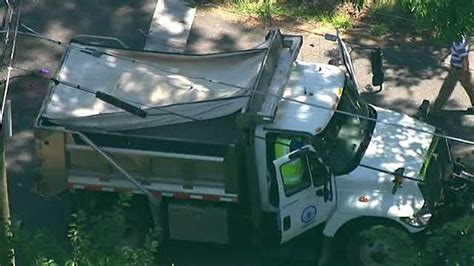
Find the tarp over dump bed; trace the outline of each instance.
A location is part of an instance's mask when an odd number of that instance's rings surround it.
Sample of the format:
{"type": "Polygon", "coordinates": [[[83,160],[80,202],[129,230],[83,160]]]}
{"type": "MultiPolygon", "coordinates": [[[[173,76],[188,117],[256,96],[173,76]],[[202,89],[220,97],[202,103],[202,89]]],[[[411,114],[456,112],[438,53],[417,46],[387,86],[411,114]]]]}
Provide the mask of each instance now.
{"type": "Polygon", "coordinates": [[[195,55],[160,53],[155,52],[119,49],[72,42],[64,57],[56,78],[59,82],[54,83],[39,115],[40,124],[46,121],[50,124],[84,130],[91,129],[103,131],[136,130],[199,120],[206,120],[226,116],[243,109],[261,113],[264,105],[267,109],[265,112],[270,116],[275,112],[277,99],[273,96],[268,99],[264,97],[270,87],[274,87],[272,94],[276,93],[280,94],[289,74],[290,68],[298,53],[301,43],[301,37],[281,35],[278,30],[273,30],[268,36],[266,42],[257,48],[250,50],[204,55],[195,55]],[[140,107],[148,113],[145,119],[136,116],[96,98],[96,91],[103,92],[140,107]],[[80,84],[80,88],[72,87],[80,84]]]}

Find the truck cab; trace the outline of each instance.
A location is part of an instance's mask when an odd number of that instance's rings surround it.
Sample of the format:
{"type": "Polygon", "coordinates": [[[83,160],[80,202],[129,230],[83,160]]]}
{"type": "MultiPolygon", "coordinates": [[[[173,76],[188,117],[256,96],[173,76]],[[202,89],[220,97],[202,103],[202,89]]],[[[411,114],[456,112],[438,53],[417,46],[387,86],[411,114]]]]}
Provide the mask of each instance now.
{"type": "Polygon", "coordinates": [[[442,201],[441,181],[448,180],[453,171],[454,163],[447,140],[434,136],[437,128],[409,116],[368,104],[360,99],[353,66],[345,44],[338,38],[346,72],[337,66],[302,62],[295,62],[273,123],[261,125],[256,127],[255,150],[259,175],[267,178],[260,178],[261,198],[262,207],[265,211],[277,213],[282,243],[318,225],[325,223],[323,234],[333,238],[343,225],[361,218],[387,219],[404,227],[412,234],[424,229],[432,217],[435,206],[442,201]],[[296,179],[291,168],[296,164],[300,165],[300,176],[296,179]]]}
{"type": "Polygon", "coordinates": [[[350,224],[363,220],[365,225],[386,220],[411,233],[421,232],[427,226],[436,208],[443,200],[443,184],[453,176],[455,165],[447,140],[437,136],[435,127],[406,115],[371,105],[360,99],[357,80],[348,48],[338,34],[327,37],[338,44],[340,66],[296,61],[302,42],[302,36],[284,35],[278,30],[271,30],[262,45],[254,49],[206,55],[176,54],[114,48],[71,41],[38,116],[36,133],[42,192],[46,195],[56,195],[69,189],[108,192],[127,192],[148,195],[153,210],[159,208],[160,218],[155,221],[166,227],[171,239],[227,244],[232,238],[232,231],[240,233],[242,228],[252,228],[248,235],[270,237],[271,242],[285,243],[321,224],[324,236],[332,238],[350,224]]]}

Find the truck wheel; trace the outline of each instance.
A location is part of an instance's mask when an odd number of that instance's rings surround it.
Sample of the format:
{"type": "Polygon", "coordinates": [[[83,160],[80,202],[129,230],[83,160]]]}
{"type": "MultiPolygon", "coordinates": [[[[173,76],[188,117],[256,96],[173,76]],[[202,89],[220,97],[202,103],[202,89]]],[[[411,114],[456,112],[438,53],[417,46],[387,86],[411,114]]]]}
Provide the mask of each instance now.
{"type": "Polygon", "coordinates": [[[416,264],[417,254],[414,244],[409,235],[405,232],[396,228],[382,225],[376,225],[360,231],[356,233],[349,238],[349,242],[346,247],[346,252],[347,258],[350,264],[355,266],[400,265],[412,265],[416,264]]]}

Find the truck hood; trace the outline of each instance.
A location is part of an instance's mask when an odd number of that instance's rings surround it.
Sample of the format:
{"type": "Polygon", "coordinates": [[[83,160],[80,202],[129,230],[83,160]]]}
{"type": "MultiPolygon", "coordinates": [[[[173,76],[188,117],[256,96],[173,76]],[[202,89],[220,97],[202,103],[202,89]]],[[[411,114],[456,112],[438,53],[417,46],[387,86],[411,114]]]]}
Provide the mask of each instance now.
{"type": "Polygon", "coordinates": [[[417,177],[423,165],[424,160],[427,156],[430,145],[433,139],[434,127],[424,122],[418,120],[406,115],[385,109],[373,106],[378,115],[377,120],[382,122],[377,122],[371,140],[365,153],[360,163],[361,166],[367,166],[392,172],[401,167],[405,168],[405,175],[409,177],[417,177]],[[424,131],[422,132],[413,130],[412,127],[424,131]],[[395,125],[402,125],[410,128],[403,128],[395,125]]]}

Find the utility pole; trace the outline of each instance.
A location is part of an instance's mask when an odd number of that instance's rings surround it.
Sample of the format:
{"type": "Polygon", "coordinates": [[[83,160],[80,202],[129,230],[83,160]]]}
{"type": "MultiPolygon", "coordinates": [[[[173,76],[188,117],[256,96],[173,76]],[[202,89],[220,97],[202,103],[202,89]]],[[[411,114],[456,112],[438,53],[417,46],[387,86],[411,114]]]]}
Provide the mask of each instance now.
{"type": "Polygon", "coordinates": [[[5,112],[6,103],[11,74],[12,66],[15,50],[16,41],[20,17],[20,6],[13,0],[5,0],[6,10],[2,19],[2,27],[5,31],[1,56],[1,64],[7,66],[7,77],[6,77],[4,89],[0,95],[2,100],[0,108],[0,182],[0,266],[6,266],[15,265],[14,252],[10,241],[12,236],[11,227],[7,180],[5,158],[5,137],[4,130],[8,127],[10,122],[8,118],[4,120],[5,114],[10,112],[5,112]],[[5,61],[7,58],[7,64],[5,61]]]}
{"type": "Polygon", "coordinates": [[[1,213],[0,220],[0,265],[14,265],[12,254],[12,248],[10,244],[11,233],[10,228],[10,212],[8,196],[8,191],[5,161],[4,136],[2,126],[0,137],[0,151],[1,153],[0,164],[0,215],[1,213]]]}

